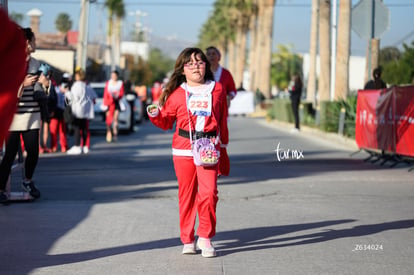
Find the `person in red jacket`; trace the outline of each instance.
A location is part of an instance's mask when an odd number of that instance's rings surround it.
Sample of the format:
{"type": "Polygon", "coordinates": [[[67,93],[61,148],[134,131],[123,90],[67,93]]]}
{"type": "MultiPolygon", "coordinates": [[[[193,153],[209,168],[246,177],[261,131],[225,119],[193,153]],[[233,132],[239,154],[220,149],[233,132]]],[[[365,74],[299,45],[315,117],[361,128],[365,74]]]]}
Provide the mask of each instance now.
{"type": "Polygon", "coordinates": [[[18,100],[17,91],[25,78],[27,65],[26,62],[28,57],[29,57],[26,51],[26,41],[24,37],[22,29],[8,17],[7,13],[0,7],[0,25],[2,29],[2,39],[0,39],[0,84],[0,116],[2,120],[0,124],[0,143],[3,144],[8,132],[11,123],[16,110],[16,105],[18,100]]]}
{"type": "Polygon", "coordinates": [[[192,145],[190,141],[198,138],[205,137],[215,141],[220,140],[220,143],[216,143],[216,150],[228,143],[227,119],[225,115],[226,105],[226,97],[221,84],[215,81],[210,69],[210,65],[204,53],[198,48],[186,48],[180,53],[175,64],[174,71],[160,98],[158,106],[154,105],[148,106],[147,111],[151,122],[156,126],[164,130],[175,128],[172,141],[172,150],[175,172],[178,182],[178,188],[180,227],[180,238],[184,245],[182,254],[196,254],[196,245],[201,251],[203,257],[216,257],[216,251],[210,240],[216,234],[216,207],[218,199],[217,181],[218,165],[208,166],[199,166],[194,163],[192,152],[192,145]],[[197,234],[199,238],[195,244],[195,225],[197,212],[199,219],[197,234]]]}
{"type": "MultiPolygon", "coordinates": [[[[215,81],[220,82],[227,97],[227,107],[231,107],[230,106],[230,101],[236,96],[237,92],[236,86],[230,71],[222,67],[219,63],[221,59],[221,54],[219,50],[213,46],[209,46],[206,50],[207,57],[210,63],[211,67],[214,77],[215,81]]],[[[219,176],[223,175],[224,176],[228,176],[230,172],[230,161],[227,152],[227,148],[223,147],[219,150],[221,155],[219,166],[219,176]]],[[[228,115],[227,108],[226,109],[226,118],[228,115]]]]}
{"type": "Polygon", "coordinates": [[[103,100],[103,105],[107,107],[106,118],[107,131],[106,136],[106,141],[110,142],[117,139],[118,131],[118,120],[119,112],[125,108],[125,107],[120,99],[124,96],[124,88],[123,81],[119,79],[119,72],[115,70],[112,71],[110,80],[107,81],[105,86],[103,100]],[[112,126],[112,131],[110,130],[112,126]]]}
{"type": "MultiPolygon", "coordinates": [[[[6,11],[5,12],[0,5],[0,22],[2,37],[0,40],[0,101],[0,115],[1,119],[0,126],[0,143],[3,148],[4,142],[9,140],[10,134],[9,129],[17,109],[18,97],[18,91],[23,89],[23,85],[36,80],[26,76],[28,61],[30,57],[30,44],[26,41],[23,30],[9,18],[6,11]]],[[[4,174],[4,180],[0,180],[0,203],[7,203],[8,199],[8,194],[6,190],[7,181],[10,173],[10,168],[15,156],[12,152],[10,159],[10,167],[6,167],[3,171],[0,166],[0,174],[4,174]]],[[[3,155],[2,161],[5,158],[5,152],[3,155]]]]}
{"type": "Polygon", "coordinates": [[[221,59],[221,53],[215,46],[211,46],[206,49],[206,54],[209,62],[210,62],[212,73],[213,71],[214,78],[216,82],[220,82],[223,86],[225,93],[226,91],[228,107],[230,106],[230,101],[237,95],[237,91],[234,80],[230,71],[222,67],[219,63],[221,59]]]}

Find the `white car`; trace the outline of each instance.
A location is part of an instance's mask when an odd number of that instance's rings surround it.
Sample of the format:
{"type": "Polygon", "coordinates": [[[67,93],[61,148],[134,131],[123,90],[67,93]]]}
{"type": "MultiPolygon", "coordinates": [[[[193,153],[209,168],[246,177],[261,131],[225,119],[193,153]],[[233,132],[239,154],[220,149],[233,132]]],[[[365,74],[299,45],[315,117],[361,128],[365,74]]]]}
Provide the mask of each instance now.
{"type": "MultiPolygon", "coordinates": [[[[136,100],[134,110],[132,110],[125,96],[121,98],[122,103],[125,107],[125,110],[119,113],[118,122],[118,128],[120,132],[130,132],[133,128],[134,124],[142,121],[142,108],[138,97],[136,100]],[[135,120],[132,120],[131,112],[133,112],[135,120]]],[[[94,90],[97,95],[97,98],[94,106],[95,118],[89,122],[89,130],[94,131],[106,130],[106,124],[105,122],[106,118],[106,114],[102,107],[104,90],[105,86],[105,82],[100,83],[90,83],[90,85],[94,90]]]]}

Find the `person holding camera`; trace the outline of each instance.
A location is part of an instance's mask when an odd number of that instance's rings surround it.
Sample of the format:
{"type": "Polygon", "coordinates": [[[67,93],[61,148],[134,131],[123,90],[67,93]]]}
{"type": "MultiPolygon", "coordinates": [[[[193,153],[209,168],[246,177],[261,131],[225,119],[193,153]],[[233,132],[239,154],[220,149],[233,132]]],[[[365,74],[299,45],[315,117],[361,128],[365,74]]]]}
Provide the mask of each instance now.
{"type": "Polygon", "coordinates": [[[8,198],[5,192],[6,185],[11,172],[11,168],[19,148],[20,138],[22,136],[27,154],[24,166],[25,177],[22,183],[22,188],[30,194],[34,198],[40,198],[40,192],[36,187],[32,179],[38,162],[39,154],[39,132],[41,121],[41,111],[39,102],[35,98],[35,85],[38,81],[39,75],[40,62],[29,55],[35,51],[36,45],[36,40],[31,28],[24,28],[23,31],[26,41],[26,52],[28,56],[27,64],[20,64],[27,67],[27,74],[18,93],[18,103],[16,112],[13,118],[12,124],[10,125],[8,138],[6,142],[5,151],[0,167],[0,202],[6,202],[8,198]]]}
{"type": "Polygon", "coordinates": [[[41,128],[42,137],[39,152],[40,153],[50,153],[51,149],[47,145],[49,138],[49,131],[50,121],[55,112],[57,103],[57,95],[55,89],[55,85],[53,85],[52,76],[52,71],[51,67],[47,64],[41,64],[39,71],[41,72],[38,81],[35,85],[35,94],[40,93],[41,95],[40,103],[41,111],[41,121],[42,119],[41,128]]]}

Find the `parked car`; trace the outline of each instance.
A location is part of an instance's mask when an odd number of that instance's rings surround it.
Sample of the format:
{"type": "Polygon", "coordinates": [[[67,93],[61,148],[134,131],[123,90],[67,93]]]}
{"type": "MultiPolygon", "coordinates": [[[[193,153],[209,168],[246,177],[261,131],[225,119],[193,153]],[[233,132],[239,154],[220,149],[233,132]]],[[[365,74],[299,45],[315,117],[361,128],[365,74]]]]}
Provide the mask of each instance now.
{"type": "MultiPolygon", "coordinates": [[[[120,132],[130,132],[134,124],[142,121],[142,107],[138,97],[135,101],[134,110],[132,110],[125,96],[120,99],[125,107],[125,110],[119,113],[118,124],[118,128],[120,132]],[[131,111],[136,115],[131,116],[131,111]],[[133,122],[132,117],[135,117],[133,122]]],[[[105,82],[99,83],[94,82],[89,84],[94,90],[96,92],[97,96],[96,102],[94,107],[95,117],[94,119],[90,121],[89,128],[92,131],[102,131],[106,130],[106,123],[105,125],[106,115],[102,109],[103,97],[105,85],[105,82]]]]}

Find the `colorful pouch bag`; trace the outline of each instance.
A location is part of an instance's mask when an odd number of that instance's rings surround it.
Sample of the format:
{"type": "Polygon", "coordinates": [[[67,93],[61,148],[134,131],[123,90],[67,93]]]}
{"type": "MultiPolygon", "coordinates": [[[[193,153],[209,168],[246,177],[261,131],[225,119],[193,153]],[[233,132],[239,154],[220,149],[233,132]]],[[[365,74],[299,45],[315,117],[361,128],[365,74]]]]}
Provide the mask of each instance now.
{"type": "Polygon", "coordinates": [[[192,144],[192,150],[193,158],[195,165],[200,166],[213,166],[217,164],[218,162],[218,153],[216,149],[215,144],[208,138],[199,138],[201,139],[196,139],[192,144]]]}

